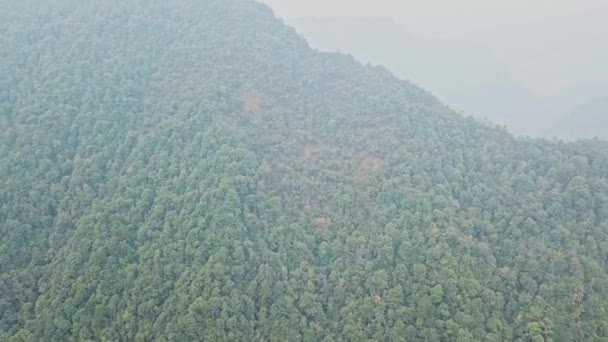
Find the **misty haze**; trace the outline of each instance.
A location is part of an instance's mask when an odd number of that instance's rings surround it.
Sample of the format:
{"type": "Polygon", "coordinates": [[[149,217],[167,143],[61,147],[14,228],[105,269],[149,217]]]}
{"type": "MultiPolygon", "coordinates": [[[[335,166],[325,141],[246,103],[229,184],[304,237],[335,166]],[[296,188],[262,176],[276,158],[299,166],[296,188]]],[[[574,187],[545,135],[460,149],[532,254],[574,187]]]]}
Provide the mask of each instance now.
{"type": "Polygon", "coordinates": [[[454,109],[478,118],[505,125],[516,134],[571,139],[579,138],[608,137],[608,107],[601,108],[602,115],[585,113],[584,107],[608,99],[608,44],[602,43],[608,32],[603,13],[608,13],[608,3],[601,1],[574,2],[570,1],[537,2],[517,1],[506,3],[470,0],[451,3],[446,1],[393,1],[389,0],[348,2],[336,0],[311,2],[269,0],[268,3],[305,37],[312,46],[324,51],[339,51],[350,54],[362,62],[386,66],[399,77],[411,81],[429,90],[454,109]],[[572,132],[565,132],[563,128],[575,122],[577,128],[572,132]]]}
{"type": "Polygon", "coordinates": [[[548,341],[605,341],[608,337],[608,143],[608,85],[607,3],[599,0],[508,1],[310,0],[109,0],[0,0],[0,341],[548,341]]]}

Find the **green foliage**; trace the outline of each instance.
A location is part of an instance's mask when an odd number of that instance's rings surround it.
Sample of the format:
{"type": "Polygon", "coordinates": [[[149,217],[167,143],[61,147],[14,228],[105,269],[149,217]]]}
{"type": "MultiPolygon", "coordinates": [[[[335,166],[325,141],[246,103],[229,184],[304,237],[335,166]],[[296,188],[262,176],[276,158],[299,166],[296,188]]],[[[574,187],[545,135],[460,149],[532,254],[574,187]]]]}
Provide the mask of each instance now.
{"type": "Polygon", "coordinates": [[[517,140],[505,132],[458,116],[425,92],[379,68],[361,66],[348,56],[315,53],[263,5],[247,0],[93,1],[60,0],[48,3],[8,0],[0,14],[0,235],[0,340],[23,341],[123,341],[259,340],[356,341],[360,340],[533,341],[592,341],[607,336],[608,267],[608,147],[596,141],[568,144],[538,140],[517,140]]]}

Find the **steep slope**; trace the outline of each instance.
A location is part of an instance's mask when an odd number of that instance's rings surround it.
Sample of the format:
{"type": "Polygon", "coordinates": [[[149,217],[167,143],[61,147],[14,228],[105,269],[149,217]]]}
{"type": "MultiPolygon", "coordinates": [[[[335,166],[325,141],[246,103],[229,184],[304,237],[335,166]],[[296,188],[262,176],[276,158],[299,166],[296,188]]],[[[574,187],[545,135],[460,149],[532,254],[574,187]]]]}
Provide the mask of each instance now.
{"type": "Polygon", "coordinates": [[[522,140],[455,114],[426,92],[396,78],[381,68],[364,67],[347,56],[316,52],[261,4],[245,0],[32,1],[4,1],[0,17],[0,236],[0,340],[25,341],[111,340],[115,341],[278,340],[596,340],[608,334],[605,303],[608,298],[608,146],[599,142],[557,144],[540,140],[522,140]]]}
{"type": "Polygon", "coordinates": [[[548,131],[548,135],[560,137],[571,140],[596,137],[602,139],[608,139],[608,96],[590,101],[574,109],[570,115],[561,121],[548,131]]]}
{"type": "Polygon", "coordinates": [[[401,78],[410,80],[428,89],[453,108],[472,116],[504,125],[517,134],[538,136],[551,125],[549,116],[544,104],[523,86],[512,79],[504,66],[486,49],[467,42],[435,39],[416,35],[406,32],[390,18],[362,17],[328,17],[324,18],[304,17],[289,20],[289,24],[296,28],[314,47],[324,51],[340,51],[351,54],[361,62],[384,65],[401,78]]]}

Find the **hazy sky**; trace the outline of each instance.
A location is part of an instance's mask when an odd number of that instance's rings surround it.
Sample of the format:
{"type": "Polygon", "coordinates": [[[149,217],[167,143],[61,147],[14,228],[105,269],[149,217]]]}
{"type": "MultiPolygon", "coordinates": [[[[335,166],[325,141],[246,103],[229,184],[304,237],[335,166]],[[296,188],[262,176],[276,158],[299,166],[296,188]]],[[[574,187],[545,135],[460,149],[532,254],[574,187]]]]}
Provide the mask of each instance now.
{"type": "Polygon", "coordinates": [[[567,87],[590,83],[608,83],[608,0],[264,0],[279,15],[287,18],[305,16],[390,16],[401,24],[406,30],[419,35],[426,35],[437,38],[468,40],[490,48],[507,67],[515,78],[523,82],[536,93],[547,94],[567,87]]]}

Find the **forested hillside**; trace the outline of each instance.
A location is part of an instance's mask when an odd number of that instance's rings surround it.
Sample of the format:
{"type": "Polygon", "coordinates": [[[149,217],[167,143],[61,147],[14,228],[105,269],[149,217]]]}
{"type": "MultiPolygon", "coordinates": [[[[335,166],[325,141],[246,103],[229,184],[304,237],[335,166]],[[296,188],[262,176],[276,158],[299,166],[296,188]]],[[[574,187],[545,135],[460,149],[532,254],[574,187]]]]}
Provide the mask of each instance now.
{"type": "Polygon", "coordinates": [[[454,113],[428,93],[380,68],[366,67],[343,55],[315,52],[265,6],[250,0],[59,0],[53,1],[1,0],[0,15],[0,341],[506,341],[603,341],[608,335],[608,144],[597,141],[566,144],[539,140],[523,140],[454,113]]]}

